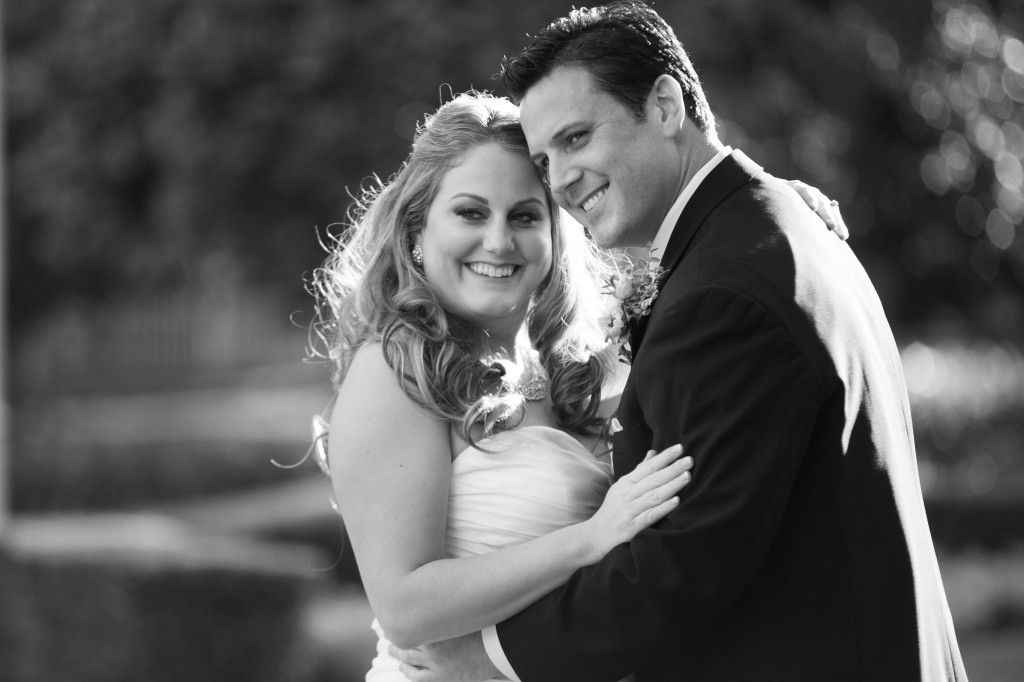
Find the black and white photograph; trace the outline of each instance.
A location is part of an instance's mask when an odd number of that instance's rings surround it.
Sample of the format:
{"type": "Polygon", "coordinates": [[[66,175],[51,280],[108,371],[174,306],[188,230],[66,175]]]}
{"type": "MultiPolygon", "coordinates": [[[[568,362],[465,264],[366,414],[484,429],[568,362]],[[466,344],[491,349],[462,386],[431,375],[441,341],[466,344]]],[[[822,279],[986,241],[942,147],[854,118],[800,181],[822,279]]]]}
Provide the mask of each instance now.
{"type": "Polygon", "coordinates": [[[2,5],[0,268],[0,681],[20,682],[1021,682],[1024,671],[1024,11],[1017,0],[617,0],[590,6],[534,0],[9,0],[2,5]]]}

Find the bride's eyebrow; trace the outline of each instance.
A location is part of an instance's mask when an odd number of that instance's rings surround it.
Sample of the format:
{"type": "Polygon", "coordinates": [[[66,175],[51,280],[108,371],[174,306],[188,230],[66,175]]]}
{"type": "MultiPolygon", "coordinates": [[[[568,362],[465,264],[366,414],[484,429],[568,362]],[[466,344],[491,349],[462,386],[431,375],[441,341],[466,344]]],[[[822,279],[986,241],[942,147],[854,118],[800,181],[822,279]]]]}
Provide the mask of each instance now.
{"type": "Polygon", "coordinates": [[[546,203],[540,199],[535,197],[532,197],[518,201],[514,204],[513,208],[520,208],[528,204],[535,204],[541,207],[546,207],[546,203]]]}
{"type": "Polygon", "coordinates": [[[466,192],[462,192],[456,194],[451,197],[450,201],[462,198],[466,198],[474,200],[482,203],[486,205],[490,205],[487,199],[481,196],[466,192]]]}

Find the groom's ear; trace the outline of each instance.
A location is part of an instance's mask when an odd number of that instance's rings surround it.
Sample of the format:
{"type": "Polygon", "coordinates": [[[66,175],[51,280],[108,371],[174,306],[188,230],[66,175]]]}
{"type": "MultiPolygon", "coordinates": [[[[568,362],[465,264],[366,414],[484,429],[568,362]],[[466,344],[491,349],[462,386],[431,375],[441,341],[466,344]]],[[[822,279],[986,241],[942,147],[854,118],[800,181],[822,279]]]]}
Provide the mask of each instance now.
{"type": "Polygon", "coordinates": [[[667,136],[674,137],[681,131],[686,115],[685,101],[681,86],[676,79],[669,75],[663,74],[656,79],[649,94],[648,105],[648,115],[650,119],[658,124],[667,136]]]}

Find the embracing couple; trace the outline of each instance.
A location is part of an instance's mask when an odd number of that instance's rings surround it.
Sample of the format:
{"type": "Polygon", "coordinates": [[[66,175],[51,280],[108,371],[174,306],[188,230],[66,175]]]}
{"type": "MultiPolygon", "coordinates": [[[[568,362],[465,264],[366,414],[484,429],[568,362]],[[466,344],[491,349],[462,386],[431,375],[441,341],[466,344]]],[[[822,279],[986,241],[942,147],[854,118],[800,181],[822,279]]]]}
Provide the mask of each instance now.
{"type": "Polygon", "coordinates": [[[388,183],[367,192],[312,285],[321,305],[317,330],[335,361],[337,392],[327,448],[335,494],[371,605],[380,644],[367,680],[667,681],[966,681],[924,511],[900,357],[876,293],[852,251],[836,233],[836,209],[816,189],[771,177],[740,151],[722,145],[696,73],[670,26],[642,2],[617,2],[557,19],[503,66],[503,81],[513,101],[474,93],[457,97],[426,120],[403,167],[388,183]],[[629,262],[596,248],[649,246],[651,261],[629,262]],[[607,299],[617,303],[626,326],[609,340],[607,299]],[[620,350],[632,366],[614,362],[620,350]]]}

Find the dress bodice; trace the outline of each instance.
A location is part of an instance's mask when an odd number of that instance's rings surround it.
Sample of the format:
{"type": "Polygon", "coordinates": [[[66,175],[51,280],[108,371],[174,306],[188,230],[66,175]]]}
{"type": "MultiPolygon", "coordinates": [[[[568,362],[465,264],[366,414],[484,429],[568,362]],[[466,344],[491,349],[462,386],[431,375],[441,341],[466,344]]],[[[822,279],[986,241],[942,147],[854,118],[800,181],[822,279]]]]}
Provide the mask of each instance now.
{"type": "MultiPolygon", "coordinates": [[[[447,518],[446,555],[457,558],[482,554],[519,544],[588,518],[598,509],[611,482],[611,467],[600,461],[572,436],[552,427],[530,425],[493,435],[464,450],[453,460],[447,518]]],[[[396,662],[387,652],[388,642],[375,620],[373,626],[378,635],[377,657],[366,677],[367,682],[406,682],[396,662]]]]}
{"type": "Polygon", "coordinates": [[[610,483],[610,467],[599,461],[575,439],[564,432],[545,426],[526,426],[515,430],[502,432],[481,441],[465,450],[453,461],[446,534],[446,554],[454,558],[486,553],[524,542],[588,518],[599,508],[610,483]]]}

